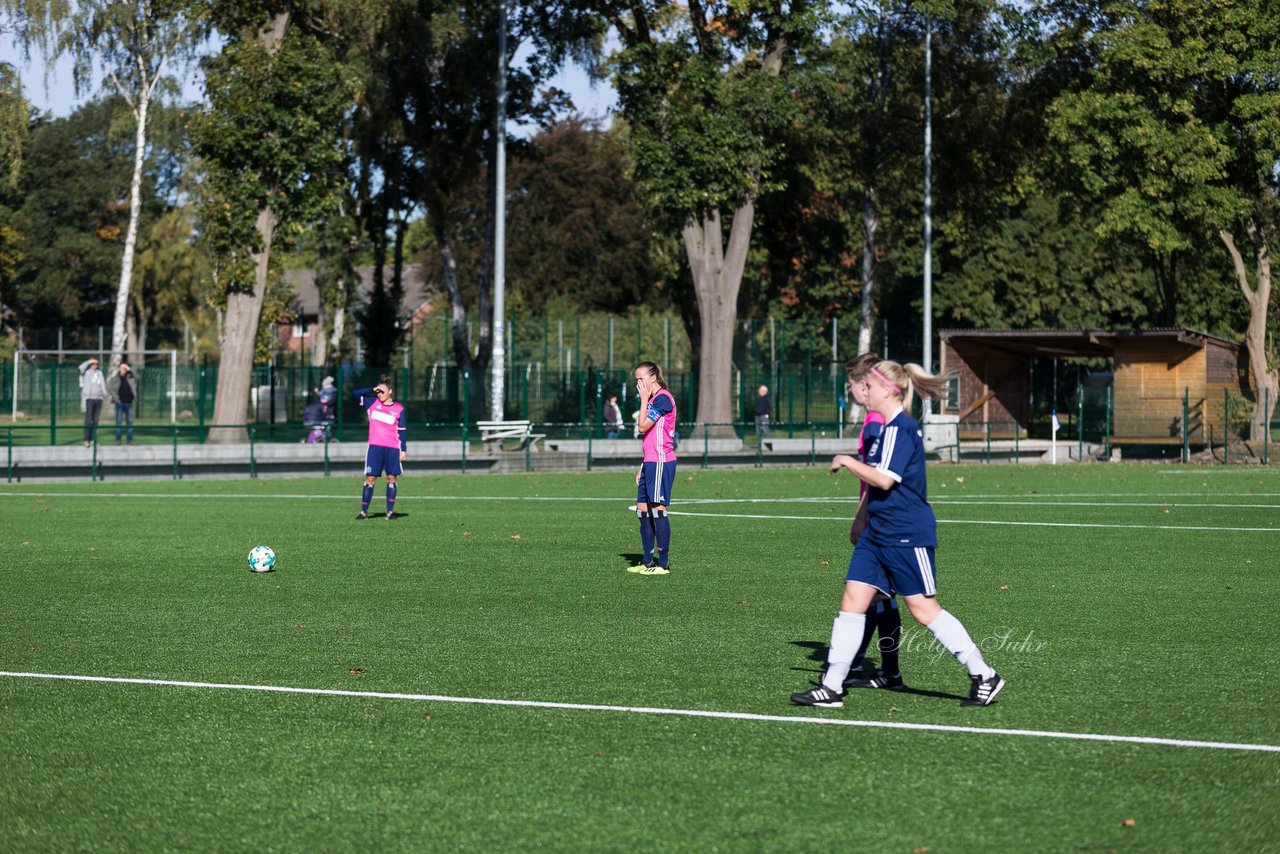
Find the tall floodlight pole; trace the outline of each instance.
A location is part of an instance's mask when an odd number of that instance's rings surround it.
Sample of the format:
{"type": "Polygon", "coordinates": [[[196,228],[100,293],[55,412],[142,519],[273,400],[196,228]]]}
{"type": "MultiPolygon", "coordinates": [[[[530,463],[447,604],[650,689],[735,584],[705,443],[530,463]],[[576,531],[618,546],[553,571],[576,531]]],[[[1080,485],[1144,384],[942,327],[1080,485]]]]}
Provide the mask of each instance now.
{"type": "MultiPolygon", "coordinates": [[[[931,219],[932,209],[931,168],[932,140],[931,127],[931,45],[932,25],[931,18],[927,17],[924,68],[924,164],[923,263],[923,367],[928,371],[932,371],[933,356],[932,349],[932,261],[931,254],[932,226],[931,219]]],[[[932,410],[932,401],[924,399],[926,414],[932,410]]]]}
{"type": "Polygon", "coordinates": [[[491,419],[500,421],[504,419],[505,339],[505,188],[506,180],[505,146],[507,49],[505,0],[500,0],[499,8],[498,56],[499,60],[496,107],[495,199],[493,333],[492,338],[491,419]]]}

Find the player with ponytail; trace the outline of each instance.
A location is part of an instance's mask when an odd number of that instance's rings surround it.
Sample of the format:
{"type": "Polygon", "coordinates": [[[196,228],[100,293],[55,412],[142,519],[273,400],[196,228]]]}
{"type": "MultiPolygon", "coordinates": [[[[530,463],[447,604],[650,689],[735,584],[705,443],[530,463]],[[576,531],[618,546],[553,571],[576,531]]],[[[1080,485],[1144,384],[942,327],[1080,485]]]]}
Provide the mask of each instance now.
{"type": "Polygon", "coordinates": [[[806,691],[791,694],[792,702],[805,706],[842,707],[845,681],[866,629],[868,609],[879,595],[901,595],[912,614],[967,669],[972,684],[964,706],[985,706],[993,702],[1006,683],[985,660],[963,625],[937,602],[935,553],[936,545],[936,520],[928,502],[923,439],[920,427],[909,412],[912,397],[917,391],[936,398],[944,393],[946,382],[917,365],[882,360],[868,370],[865,397],[867,408],[885,417],[884,430],[867,451],[865,463],[841,454],[832,459],[831,472],[847,469],[868,485],[866,500],[866,529],[860,536],[847,573],[840,609],[833,625],[826,669],[820,683],[806,691]]]}

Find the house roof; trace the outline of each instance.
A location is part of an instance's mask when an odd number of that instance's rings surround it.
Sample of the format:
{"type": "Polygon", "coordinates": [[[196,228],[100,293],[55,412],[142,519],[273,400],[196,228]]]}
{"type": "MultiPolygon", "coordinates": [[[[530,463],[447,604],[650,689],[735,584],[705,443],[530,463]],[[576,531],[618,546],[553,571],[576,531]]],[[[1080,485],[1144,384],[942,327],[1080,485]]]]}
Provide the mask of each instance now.
{"type": "MultiPolygon", "coordinates": [[[[290,303],[292,309],[304,317],[315,317],[319,314],[321,298],[316,279],[316,270],[308,268],[287,270],[283,280],[294,288],[294,296],[290,303]]],[[[409,318],[418,313],[429,300],[431,294],[426,278],[426,271],[423,264],[405,264],[402,275],[404,291],[400,306],[400,317],[409,318]]],[[[374,266],[360,266],[355,271],[359,279],[356,295],[356,300],[365,301],[373,289],[374,266]]],[[[389,285],[391,276],[391,267],[384,269],[384,282],[389,285]]]]}
{"type": "Polygon", "coordinates": [[[1210,341],[1234,350],[1240,349],[1237,343],[1200,331],[1183,328],[1158,328],[1143,330],[994,329],[945,329],[938,332],[941,341],[956,343],[966,342],[979,343],[992,348],[1026,355],[1050,357],[1108,357],[1113,355],[1118,341],[1143,339],[1152,340],[1172,340],[1194,347],[1201,347],[1210,341]]]}

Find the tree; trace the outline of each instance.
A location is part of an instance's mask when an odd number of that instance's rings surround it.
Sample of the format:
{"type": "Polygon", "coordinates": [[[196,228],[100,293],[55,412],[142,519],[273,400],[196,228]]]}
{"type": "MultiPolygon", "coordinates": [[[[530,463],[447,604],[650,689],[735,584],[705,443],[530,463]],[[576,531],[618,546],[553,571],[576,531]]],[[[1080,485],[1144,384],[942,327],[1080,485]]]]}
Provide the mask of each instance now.
{"type": "Polygon", "coordinates": [[[141,211],[141,186],[147,145],[148,115],[153,100],[167,79],[170,68],[188,61],[198,50],[203,30],[198,17],[191,14],[185,0],[77,0],[73,11],[60,24],[54,55],[69,54],[74,60],[74,76],[77,92],[88,83],[100,63],[109,86],[127,106],[135,123],[133,170],[129,188],[129,219],[124,236],[112,336],[111,369],[120,363],[125,342],[130,290],[141,211]]]}
{"type": "MultiPolygon", "coordinates": [[[[128,222],[128,206],[121,201],[122,188],[127,186],[132,164],[132,129],[119,127],[120,103],[96,100],[83,106],[64,119],[40,119],[32,127],[26,147],[23,169],[13,190],[0,188],[0,204],[9,208],[8,225],[20,238],[23,255],[2,295],[2,301],[16,313],[16,320],[24,324],[92,326],[111,322],[113,296],[119,273],[121,240],[128,222]]],[[[161,206],[151,180],[143,180],[141,192],[143,215],[154,218],[161,206]]]]}
{"type": "Polygon", "coordinates": [[[1178,264],[1200,235],[1213,234],[1221,241],[1250,315],[1245,338],[1255,402],[1250,435],[1262,436],[1264,397],[1275,401],[1278,384],[1274,347],[1265,341],[1271,286],[1270,249],[1280,216],[1280,89],[1280,18],[1269,0],[1229,0],[1208,4],[1194,0],[1154,0],[1145,4],[1105,3],[1097,10],[1088,38],[1097,58],[1084,86],[1057,99],[1050,113],[1051,134],[1078,175],[1075,192],[1102,204],[1099,234],[1124,237],[1151,253],[1161,284],[1164,318],[1177,318],[1178,264]]]}
{"type": "Polygon", "coordinates": [[[757,200],[775,186],[771,171],[780,155],[775,131],[788,120],[793,104],[783,80],[791,59],[816,26],[817,17],[808,4],[779,2],[707,3],[696,0],[684,8],[638,1],[617,9],[612,21],[623,46],[614,58],[614,79],[639,182],[655,197],[681,233],[692,276],[697,309],[699,389],[697,419],[721,425],[732,421],[732,349],[741,283],[750,245],[757,200]]]}
{"type": "Polygon", "coordinates": [[[594,123],[573,117],[543,129],[512,157],[507,182],[514,200],[508,224],[508,304],[541,313],[549,300],[565,296],[582,311],[627,312],[634,304],[663,302],[676,275],[679,250],[661,215],[632,179],[632,167],[620,131],[601,131],[594,123]]]}
{"type": "Polygon", "coordinates": [[[225,333],[215,401],[214,422],[222,427],[210,433],[211,441],[241,441],[244,429],[228,426],[245,423],[256,340],[271,272],[271,251],[277,230],[289,237],[303,224],[320,221],[337,203],[338,189],[331,176],[343,156],[336,136],[354,96],[353,82],[343,63],[313,32],[327,22],[324,7],[314,10],[316,19],[283,11],[270,14],[256,3],[214,4],[214,21],[228,38],[220,55],[206,64],[206,85],[210,109],[195,118],[193,132],[206,171],[202,189],[202,219],[226,313],[225,333]]]}
{"type": "MultiPolygon", "coordinates": [[[[375,248],[391,234],[394,246],[401,247],[409,212],[421,209],[429,229],[442,284],[449,297],[454,359],[473,379],[468,393],[478,398],[492,352],[492,303],[495,188],[493,180],[497,135],[497,81],[497,4],[398,0],[387,5],[387,18],[369,58],[370,67],[354,138],[371,159],[372,169],[384,178],[382,193],[364,193],[377,209],[366,214],[376,258],[383,254],[375,248]],[[476,341],[467,336],[470,305],[478,317],[476,341]]],[[[563,93],[538,90],[570,50],[600,25],[576,4],[529,4],[510,4],[506,91],[508,95],[506,114],[511,122],[543,122],[564,105],[563,93]],[[529,61],[520,66],[513,61],[523,43],[534,47],[529,61]]]]}

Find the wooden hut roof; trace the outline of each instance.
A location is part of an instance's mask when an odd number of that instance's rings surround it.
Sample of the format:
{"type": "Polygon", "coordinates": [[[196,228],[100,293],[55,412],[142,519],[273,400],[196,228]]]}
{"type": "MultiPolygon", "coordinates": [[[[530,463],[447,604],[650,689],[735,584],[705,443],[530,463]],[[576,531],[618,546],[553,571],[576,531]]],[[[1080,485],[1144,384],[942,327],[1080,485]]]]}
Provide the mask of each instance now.
{"type": "Polygon", "coordinates": [[[945,329],[938,332],[942,341],[957,343],[969,342],[981,344],[992,349],[1029,356],[1052,357],[1108,357],[1114,355],[1117,340],[1149,339],[1154,340],[1172,340],[1195,347],[1201,347],[1211,341],[1235,350],[1240,347],[1236,343],[1205,332],[1183,328],[1158,328],[1143,330],[996,329],[945,329]]]}

